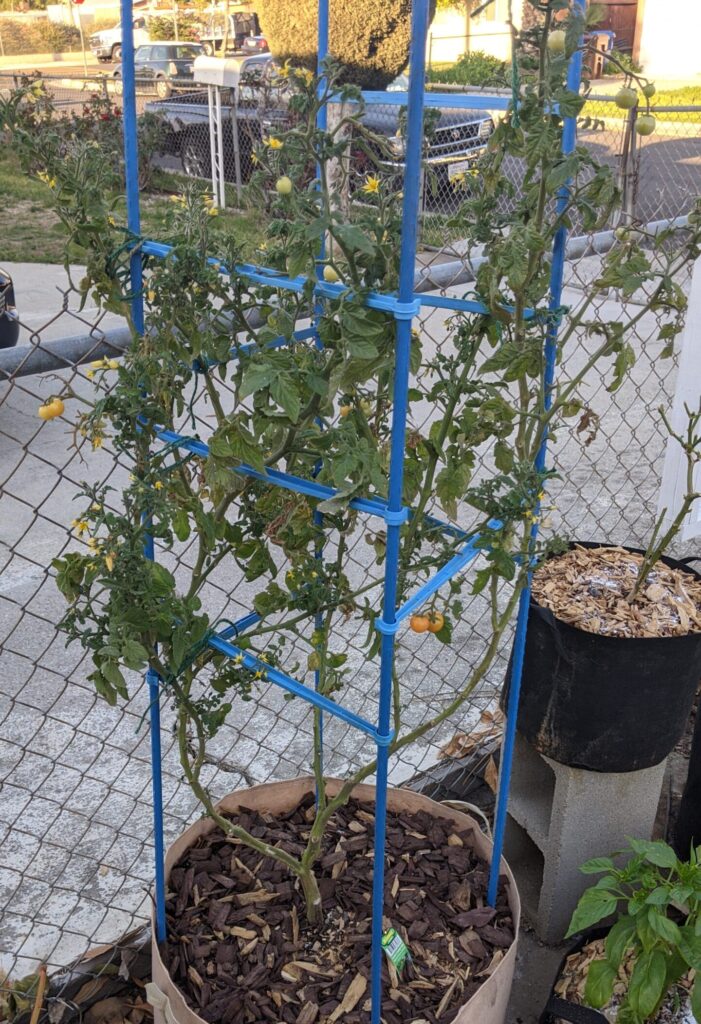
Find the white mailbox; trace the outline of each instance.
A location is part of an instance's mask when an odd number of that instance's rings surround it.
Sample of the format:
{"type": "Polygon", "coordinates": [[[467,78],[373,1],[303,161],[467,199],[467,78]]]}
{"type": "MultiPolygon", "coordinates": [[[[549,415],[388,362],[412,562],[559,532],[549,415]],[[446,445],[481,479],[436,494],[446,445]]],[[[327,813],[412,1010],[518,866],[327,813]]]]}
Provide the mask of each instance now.
{"type": "Polygon", "coordinates": [[[239,82],[242,61],[235,59],[202,55],[196,58],[193,67],[193,76],[196,83],[224,87],[236,87],[239,82]]]}

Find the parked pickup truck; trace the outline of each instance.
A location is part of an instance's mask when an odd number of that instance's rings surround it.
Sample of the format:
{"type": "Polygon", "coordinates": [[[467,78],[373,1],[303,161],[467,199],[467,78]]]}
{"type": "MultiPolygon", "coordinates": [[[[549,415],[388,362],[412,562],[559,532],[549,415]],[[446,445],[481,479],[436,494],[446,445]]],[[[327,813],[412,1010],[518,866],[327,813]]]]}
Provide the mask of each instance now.
{"type": "MultiPolygon", "coordinates": [[[[427,181],[433,193],[439,195],[450,188],[450,180],[464,173],[483,151],[495,127],[492,118],[484,111],[446,109],[432,112],[430,131],[427,136],[424,161],[428,171],[427,181]]],[[[194,177],[211,177],[208,104],[206,91],[183,94],[177,98],[147,103],[146,110],[159,115],[167,121],[170,130],[166,145],[169,153],[179,156],[185,173],[194,177]]],[[[264,54],[247,59],[242,66],[237,113],[242,176],[245,182],[252,170],[251,154],[256,142],[263,137],[285,129],[290,121],[284,102],[262,108],[259,101],[261,81],[272,69],[272,56],[264,54]]],[[[367,104],[363,118],[366,125],[385,140],[382,153],[376,156],[383,168],[396,174],[397,181],[401,182],[405,163],[404,151],[405,139],[401,130],[402,116],[400,105],[367,104]]],[[[232,123],[232,96],[222,96],[225,177],[234,181],[233,131],[226,126],[232,123]]],[[[376,164],[363,152],[353,152],[353,166],[359,174],[369,173],[376,164]]]]}
{"type": "MultiPolygon", "coordinates": [[[[92,34],[89,40],[90,49],[100,62],[106,62],[110,61],[117,62],[121,61],[122,45],[122,30],[121,23],[111,28],[92,34]]],[[[133,19],[133,35],[135,47],[148,43],[150,38],[145,18],[140,16],[133,19]]]]}

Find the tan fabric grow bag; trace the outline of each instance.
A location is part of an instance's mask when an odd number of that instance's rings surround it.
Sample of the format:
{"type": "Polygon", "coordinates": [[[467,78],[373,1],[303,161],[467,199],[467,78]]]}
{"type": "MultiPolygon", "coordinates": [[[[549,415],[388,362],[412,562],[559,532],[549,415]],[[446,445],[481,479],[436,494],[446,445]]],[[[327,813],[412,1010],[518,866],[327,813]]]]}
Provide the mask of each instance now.
{"type": "MultiPolygon", "coordinates": [[[[520,918],[520,902],[513,875],[503,860],[502,871],[508,878],[509,902],[513,916],[515,940],[490,977],[486,978],[482,986],[462,1008],[455,1019],[454,1024],[504,1024],[514,971],[520,918]]],[[[314,788],[313,778],[305,777],[291,781],[266,784],[234,792],[223,799],[217,807],[224,812],[234,813],[241,805],[271,814],[289,810],[314,788]]],[[[205,1024],[202,1018],[189,1007],[180,991],[171,979],[161,957],[152,926],[152,983],[147,988],[147,995],[154,1008],[154,1024],[205,1024]]],[[[447,818],[463,829],[471,826],[474,831],[474,847],[479,855],[490,862],[493,847],[471,817],[409,790],[391,788],[388,792],[388,808],[392,810],[427,811],[437,817],[447,818]]],[[[165,867],[166,882],[172,869],[184,852],[202,835],[214,829],[215,825],[209,818],[203,818],[190,827],[167,851],[165,867]]],[[[373,803],[375,796],[375,787],[360,784],[352,796],[373,803]]],[[[328,790],[333,795],[342,784],[335,780],[327,780],[328,790]]]]}

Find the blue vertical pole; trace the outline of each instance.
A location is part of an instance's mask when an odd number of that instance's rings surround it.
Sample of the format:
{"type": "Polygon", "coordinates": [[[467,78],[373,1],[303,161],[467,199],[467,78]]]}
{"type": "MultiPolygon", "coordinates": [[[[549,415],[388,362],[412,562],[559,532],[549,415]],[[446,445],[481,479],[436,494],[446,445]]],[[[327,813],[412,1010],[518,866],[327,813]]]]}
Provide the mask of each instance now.
{"type": "MultiPolygon", "coordinates": [[[[386,738],[390,733],[395,645],[394,625],[397,604],[406,425],[407,421],[412,319],[404,315],[396,320],[396,347],[388,502],[387,539],[382,624],[391,628],[382,632],[381,649],[378,733],[386,738]]],[[[413,0],[407,133],[398,296],[399,302],[408,305],[413,301],[422,153],[426,39],[428,28],[428,0],[413,0]]],[[[388,746],[378,744],[377,756],[374,858],[372,906],[371,1024],[380,1024],[382,1001],[382,949],[388,765],[388,746]]]]}
{"type": "MultiPolygon", "coordinates": [[[[123,108],[123,132],[127,210],[127,224],[131,233],[138,238],[141,228],[140,219],[138,151],[132,0],[121,0],[123,108]]],[[[159,680],[156,673],[149,669],[146,678],[149,696],[152,774],[155,875],[156,929],[158,942],[164,941],[166,934],[165,905],[164,854],[160,705],[159,680]]],[[[132,296],[131,309],[134,328],[140,334],[144,332],[144,322],[142,276],[142,259],[140,250],[133,250],[130,259],[130,277],[132,296]]],[[[154,559],[153,538],[147,537],[144,550],[147,557],[154,559]]]]}
{"type": "MultiPolygon", "coordinates": [[[[496,903],[511,777],[525,648],[532,575],[529,570],[524,589],[520,595],[514,644],[512,670],[507,708],[507,718],[501,756],[501,762],[494,829],[494,844],[488,891],[488,901],[493,907],[496,903]]],[[[562,224],[555,234],[551,269],[549,309],[555,313],[561,306],[568,229],[562,224]]],[[[545,347],[544,386],[544,406],[546,413],[551,406],[557,351],[558,322],[554,319],[547,332],[545,347]]],[[[567,78],[568,89],[578,93],[581,85],[583,55],[581,49],[577,49],[570,59],[567,78]]],[[[561,150],[565,156],[573,152],[576,144],[576,117],[566,117],[563,122],[561,150]]],[[[548,430],[546,426],[535,461],[536,470],[541,471],[545,468],[547,454],[548,430]]],[[[569,194],[569,181],[558,191],[557,214],[563,213],[567,205],[569,194]]],[[[538,533],[537,518],[530,533],[530,549],[534,547],[538,533]]],[[[575,9],[584,10],[587,0],[576,0],[575,9]]],[[[538,501],[535,511],[537,517],[541,507],[538,501]]]]}

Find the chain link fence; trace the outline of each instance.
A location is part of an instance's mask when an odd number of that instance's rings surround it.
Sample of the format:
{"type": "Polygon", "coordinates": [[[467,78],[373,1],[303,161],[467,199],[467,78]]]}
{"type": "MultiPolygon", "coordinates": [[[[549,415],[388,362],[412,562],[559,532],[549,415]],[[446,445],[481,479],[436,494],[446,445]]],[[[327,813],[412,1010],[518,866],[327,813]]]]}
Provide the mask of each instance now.
{"type": "MultiPolygon", "coordinates": [[[[4,854],[0,871],[0,967],[16,976],[32,971],[40,961],[63,968],[97,944],[108,942],[147,917],[153,869],[147,691],[139,677],[131,678],[131,702],[114,710],[94,696],[87,659],[77,647],[66,648],[56,627],[65,607],[53,580],[52,559],[82,544],[69,527],[81,508],[75,497],[83,482],[110,485],[114,502],[130,471],[108,444],[96,451],[72,428],[78,404],[95,396],[90,360],[120,356],[130,339],[122,321],[88,306],[79,312],[78,291],[56,273],[57,297],[44,311],[33,304],[31,280],[15,280],[21,331],[18,348],[0,351],[0,638],[2,649],[0,684],[0,838],[4,854]],[[37,418],[37,407],[53,394],[73,394],[62,417],[45,424],[37,418]]],[[[551,487],[553,526],[567,537],[643,545],[654,520],[666,436],[655,410],[672,400],[676,361],[660,359],[659,318],[652,312],[637,322],[632,342],[638,359],[623,387],[611,394],[605,366],[582,390],[581,398],[600,418],[596,431],[576,420],[556,437],[551,457],[559,475],[551,487]]],[[[312,719],[306,706],[262,684],[253,702],[239,702],[209,748],[208,784],[216,797],[239,787],[307,772],[312,719]]],[[[468,582],[463,590],[464,609],[451,646],[438,648],[429,636],[402,635],[397,658],[410,719],[418,725],[441,708],[462,684],[490,632],[483,599],[470,596],[468,582]]],[[[468,751],[475,730],[493,734],[495,701],[510,653],[508,642],[468,708],[393,761],[391,779],[396,784],[421,785],[444,761],[442,749],[468,751]]],[[[636,201],[649,203],[647,219],[687,212],[691,194],[699,191],[699,170],[682,155],[657,178],[669,152],[663,133],[657,154],[652,140],[641,148],[636,201]]],[[[469,270],[458,242],[437,235],[428,249],[426,235],[417,268],[423,290],[462,295],[470,289],[469,270]]],[[[173,712],[163,708],[165,828],[170,842],[200,811],[183,781],[172,734],[173,712]]],[[[250,608],[254,589],[222,565],[201,596],[209,616],[235,618],[250,608]]],[[[350,625],[341,631],[353,670],[345,703],[373,717],[374,668],[366,666],[359,636],[350,625]]],[[[327,773],[343,775],[370,755],[363,739],[336,720],[326,730],[327,773]]],[[[566,266],[565,304],[574,305],[588,292],[601,261],[594,240],[585,238],[566,266]]],[[[370,528],[360,522],[350,540],[349,576],[368,581],[378,577],[370,528]]],[[[446,344],[445,311],[425,313],[418,324],[427,355],[446,344]]],[[[614,292],[594,296],[592,309],[624,319],[638,312],[640,294],[624,300],[614,292]]],[[[559,373],[575,373],[594,341],[580,333],[571,340],[559,373]]],[[[175,574],[193,563],[190,543],[156,554],[175,574]]],[[[206,438],[213,426],[201,395],[191,405],[197,432],[206,438]]],[[[433,414],[429,406],[420,406],[413,428],[425,432],[433,414]]],[[[679,153],[691,142],[699,138],[681,134],[679,153]]],[[[587,145],[604,145],[597,135],[587,145]]]]}
{"type": "MultiPolygon", "coordinates": [[[[696,191],[701,159],[701,106],[655,106],[656,126],[654,134],[642,137],[635,129],[641,110],[620,111],[615,105],[613,95],[592,95],[581,115],[579,139],[599,161],[612,167],[623,194],[622,219],[645,223],[682,216],[696,191]]],[[[246,183],[252,171],[251,152],[260,139],[292,124],[283,91],[274,88],[258,70],[243,80],[237,104],[234,89],[221,88],[222,148],[212,147],[207,89],[184,78],[137,78],[137,110],[140,115],[148,111],[163,121],[165,131],[162,151],[155,159],[159,167],[211,182],[213,165],[222,165],[224,181],[240,187],[246,183]]],[[[432,90],[460,95],[461,106],[451,107],[449,100],[428,114],[422,208],[423,243],[426,247],[461,255],[460,239],[450,221],[469,191],[477,160],[502,113],[501,109],[469,109],[464,88],[433,85],[432,90]]],[[[40,76],[59,116],[80,112],[92,94],[107,97],[121,105],[121,81],[112,74],[88,78],[40,76]]],[[[403,163],[402,104],[370,102],[366,107],[365,124],[377,134],[385,174],[394,169],[397,188],[401,188],[403,163]]],[[[350,163],[356,185],[373,169],[372,159],[350,141],[350,163]]],[[[6,95],[26,78],[19,74],[0,73],[0,96],[6,95]]],[[[504,168],[517,191],[522,172],[519,160],[508,159],[504,168]]]]}

